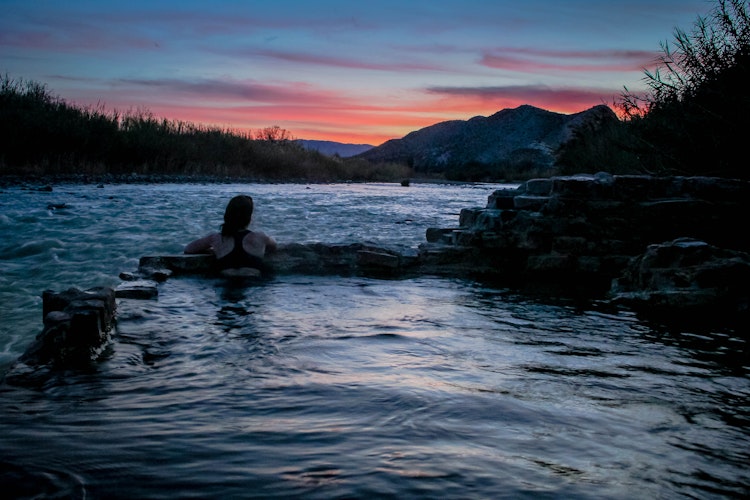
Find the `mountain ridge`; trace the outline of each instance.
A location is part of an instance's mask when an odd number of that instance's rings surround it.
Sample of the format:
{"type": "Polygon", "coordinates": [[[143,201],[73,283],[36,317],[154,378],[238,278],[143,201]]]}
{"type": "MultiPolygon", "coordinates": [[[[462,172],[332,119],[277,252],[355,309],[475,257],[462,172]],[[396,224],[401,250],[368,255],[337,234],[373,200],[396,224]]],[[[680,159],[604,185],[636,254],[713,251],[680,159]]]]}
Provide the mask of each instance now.
{"type": "Polygon", "coordinates": [[[474,165],[482,165],[495,170],[511,166],[546,167],[554,165],[556,153],[562,145],[574,137],[581,128],[597,128],[612,120],[618,120],[614,112],[606,105],[598,105],[581,112],[566,115],[538,108],[527,104],[514,108],[506,108],[488,116],[476,116],[466,120],[451,120],[437,123],[410,133],[399,139],[392,139],[355,156],[377,163],[389,162],[406,163],[418,172],[444,172],[451,169],[459,169],[474,165]]]}
{"type": "Polygon", "coordinates": [[[367,144],[339,143],[341,142],[321,140],[311,140],[299,139],[298,141],[306,150],[314,150],[329,156],[337,155],[341,157],[349,157],[357,155],[374,147],[373,145],[367,144]]]}

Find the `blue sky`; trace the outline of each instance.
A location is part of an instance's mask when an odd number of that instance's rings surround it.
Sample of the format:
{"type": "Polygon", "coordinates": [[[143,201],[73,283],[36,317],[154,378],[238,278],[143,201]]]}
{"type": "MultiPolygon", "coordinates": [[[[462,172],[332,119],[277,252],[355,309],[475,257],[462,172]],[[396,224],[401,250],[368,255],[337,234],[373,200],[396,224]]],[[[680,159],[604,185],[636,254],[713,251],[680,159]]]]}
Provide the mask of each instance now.
{"type": "Polygon", "coordinates": [[[335,1],[164,1],[0,0],[0,73],[39,82],[70,103],[121,111],[149,111],[160,117],[246,131],[277,125],[299,138],[377,144],[440,121],[490,114],[526,103],[560,113],[574,113],[599,104],[611,104],[626,85],[632,92],[643,88],[643,69],[653,69],[662,42],[671,41],[675,27],[690,30],[699,15],[706,15],[715,4],[708,0],[531,0],[335,1]]]}

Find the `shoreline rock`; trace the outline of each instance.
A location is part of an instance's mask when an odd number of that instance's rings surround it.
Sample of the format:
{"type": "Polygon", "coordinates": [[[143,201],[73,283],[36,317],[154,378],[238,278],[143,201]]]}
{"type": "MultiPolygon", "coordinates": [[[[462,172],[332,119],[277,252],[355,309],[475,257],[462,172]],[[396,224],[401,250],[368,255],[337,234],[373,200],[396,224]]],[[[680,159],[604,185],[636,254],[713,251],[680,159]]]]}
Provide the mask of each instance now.
{"type": "Polygon", "coordinates": [[[619,278],[614,280],[608,296],[611,303],[622,304],[652,317],[674,317],[687,322],[697,321],[719,323],[726,318],[735,318],[745,325],[750,321],[750,254],[743,252],[718,248],[701,241],[688,238],[681,238],[671,242],[650,245],[646,252],[632,259],[619,278]]]}

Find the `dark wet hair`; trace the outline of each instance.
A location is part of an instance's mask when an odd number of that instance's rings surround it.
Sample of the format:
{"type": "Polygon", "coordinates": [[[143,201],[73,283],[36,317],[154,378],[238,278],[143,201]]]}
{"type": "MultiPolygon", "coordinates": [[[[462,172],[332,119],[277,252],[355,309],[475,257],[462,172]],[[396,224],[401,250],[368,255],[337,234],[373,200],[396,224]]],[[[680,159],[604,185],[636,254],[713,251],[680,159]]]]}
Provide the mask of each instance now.
{"type": "Polygon", "coordinates": [[[245,229],[250,223],[253,211],[253,200],[250,196],[244,195],[239,195],[232,198],[227,205],[224,216],[224,223],[221,227],[221,234],[224,236],[229,236],[240,230],[245,229]]]}

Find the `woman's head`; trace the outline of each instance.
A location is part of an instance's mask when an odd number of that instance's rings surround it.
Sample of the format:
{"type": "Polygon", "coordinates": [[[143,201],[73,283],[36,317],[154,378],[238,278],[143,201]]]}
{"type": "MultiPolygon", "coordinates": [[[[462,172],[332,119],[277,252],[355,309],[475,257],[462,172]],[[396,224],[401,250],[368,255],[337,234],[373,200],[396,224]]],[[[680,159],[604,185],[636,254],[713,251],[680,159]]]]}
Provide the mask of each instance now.
{"type": "Polygon", "coordinates": [[[250,223],[253,211],[253,199],[249,196],[243,195],[239,195],[232,198],[227,205],[224,216],[224,223],[222,226],[222,235],[230,235],[247,227],[250,223]]]}

